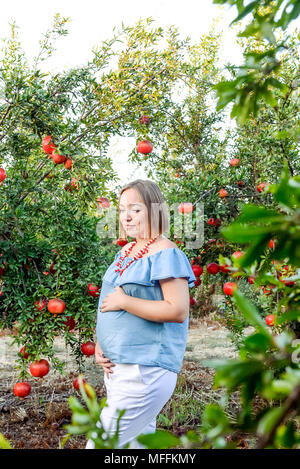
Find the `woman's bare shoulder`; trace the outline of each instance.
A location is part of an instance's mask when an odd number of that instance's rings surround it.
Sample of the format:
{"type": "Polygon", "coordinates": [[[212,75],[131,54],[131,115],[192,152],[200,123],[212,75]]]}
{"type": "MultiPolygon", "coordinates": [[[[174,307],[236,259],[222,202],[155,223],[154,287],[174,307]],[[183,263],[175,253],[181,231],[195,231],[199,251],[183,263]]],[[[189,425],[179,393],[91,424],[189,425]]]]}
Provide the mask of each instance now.
{"type": "Polygon", "coordinates": [[[149,247],[152,248],[150,253],[150,248],[149,251],[149,255],[155,254],[156,252],[169,248],[177,248],[176,244],[168,239],[167,238],[160,240],[157,244],[155,243],[149,247]]]}
{"type": "Polygon", "coordinates": [[[166,238],[166,239],[161,240],[160,249],[173,248],[177,248],[177,245],[173,242],[166,238]]]}

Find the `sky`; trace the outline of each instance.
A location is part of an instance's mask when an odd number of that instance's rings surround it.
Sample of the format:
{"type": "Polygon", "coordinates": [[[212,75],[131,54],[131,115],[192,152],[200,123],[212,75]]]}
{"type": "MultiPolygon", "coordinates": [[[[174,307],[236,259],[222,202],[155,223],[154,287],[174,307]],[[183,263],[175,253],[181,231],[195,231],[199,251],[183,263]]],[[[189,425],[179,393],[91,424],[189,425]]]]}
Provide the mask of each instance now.
{"type": "MultiPolygon", "coordinates": [[[[0,5],[0,38],[8,37],[10,33],[9,21],[15,20],[22,46],[29,61],[38,54],[39,42],[42,36],[51,25],[55,14],[59,13],[64,17],[69,17],[71,22],[67,24],[68,36],[60,38],[57,44],[57,49],[52,58],[46,61],[48,71],[58,72],[63,69],[84,64],[92,57],[91,50],[103,41],[111,38],[122,25],[132,26],[141,18],[152,17],[154,21],[150,28],[161,27],[165,29],[172,25],[177,26],[181,38],[191,37],[192,41],[197,42],[202,34],[208,32],[215,18],[222,16],[222,20],[218,24],[217,29],[223,32],[223,37],[220,55],[224,62],[241,63],[241,52],[235,42],[235,35],[233,30],[229,29],[229,24],[235,16],[235,8],[223,7],[213,4],[213,0],[153,0],[149,1],[133,0],[112,0],[108,1],[98,0],[53,0],[46,2],[39,0],[11,0],[0,5]],[[115,33],[112,28],[116,27],[115,33]]],[[[123,185],[136,178],[149,179],[143,169],[127,163],[127,155],[135,144],[135,137],[120,137],[116,136],[111,139],[108,154],[114,162],[114,168],[120,179],[119,184],[123,185]]]]}

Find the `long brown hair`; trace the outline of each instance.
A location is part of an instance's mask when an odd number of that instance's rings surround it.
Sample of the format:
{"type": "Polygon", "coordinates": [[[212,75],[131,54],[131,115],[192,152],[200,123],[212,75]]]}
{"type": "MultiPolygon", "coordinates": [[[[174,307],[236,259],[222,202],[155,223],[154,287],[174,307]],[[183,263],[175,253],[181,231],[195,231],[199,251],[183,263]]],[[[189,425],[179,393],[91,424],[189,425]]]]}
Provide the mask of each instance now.
{"type": "MultiPolygon", "coordinates": [[[[127,184],[121,189],[118,202],[118,207],[120,203],[120,198],[124,191],[131,188],[137,191],[146,207],[148,215],[148,232],[150,226],[150,233],[148,233],[149,237],[152,238],[158,234],[160,235],[169,230],[169,219],[168,210],[161,191],[157,184],[150,180],[137,179],[127,184]]],[[[126,233],[122,226],[119,217],[119,238],[126,238],[126,233]]]]}

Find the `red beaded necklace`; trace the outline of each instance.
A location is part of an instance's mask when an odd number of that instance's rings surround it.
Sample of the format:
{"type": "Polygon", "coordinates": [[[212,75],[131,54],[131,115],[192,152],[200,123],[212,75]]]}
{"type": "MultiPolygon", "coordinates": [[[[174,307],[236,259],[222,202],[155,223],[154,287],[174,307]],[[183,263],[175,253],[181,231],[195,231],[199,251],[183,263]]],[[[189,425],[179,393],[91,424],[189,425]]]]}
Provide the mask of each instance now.
{"type": "Polygon", "coordinates": [[[157,235],[157,236],[149,240],[146,244],[143,249],[142,249],[134,256],[132,260],[131,260],[126,264],[124,268],[120,268],[122,267],[122,262],[128,255],[132,250],[135,245],[136,245],[137,241],[133,241],[132,245],[131,246],[128,250],[129,251],[125,251],[125,255],[121,256],[116,266],[120,267],[114,271],[116,272],[120,272],[119,276],[121,276],[125,269],[133,262],[139,258],[142,258],[144,254],[148,252],[148,246],[152,244],[160,235],[157,235]]]}

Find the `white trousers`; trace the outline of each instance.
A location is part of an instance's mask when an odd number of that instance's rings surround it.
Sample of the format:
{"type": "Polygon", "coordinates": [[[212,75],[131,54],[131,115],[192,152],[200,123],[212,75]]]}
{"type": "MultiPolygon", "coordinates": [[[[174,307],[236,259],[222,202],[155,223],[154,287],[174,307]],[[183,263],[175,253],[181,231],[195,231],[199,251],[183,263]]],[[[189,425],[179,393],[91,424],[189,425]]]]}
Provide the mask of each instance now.
{"type": "MultiPolygon", "coordinates": [[[[146,447],[136,441],[136,437],[142,433],[154,433],[156,430],[156,417],[172,395],[176,386],[177,378],[178,374],[163,368],[136,364],[116,364],[112,367],[113,373],[107,378],[104,372],[104,381],[107,393],[107,402],[108,407],[104,407],[101,412],[100,417],[104,429],[107,434],[112,436],[116,431],[117,417],[116,410],[127,409],[120,421],[118,449],[130,441],[130,449],[145,449],[146,447]]],[[[85,449],[94,449],[94,442],[89,439],[85,449]]]]}

